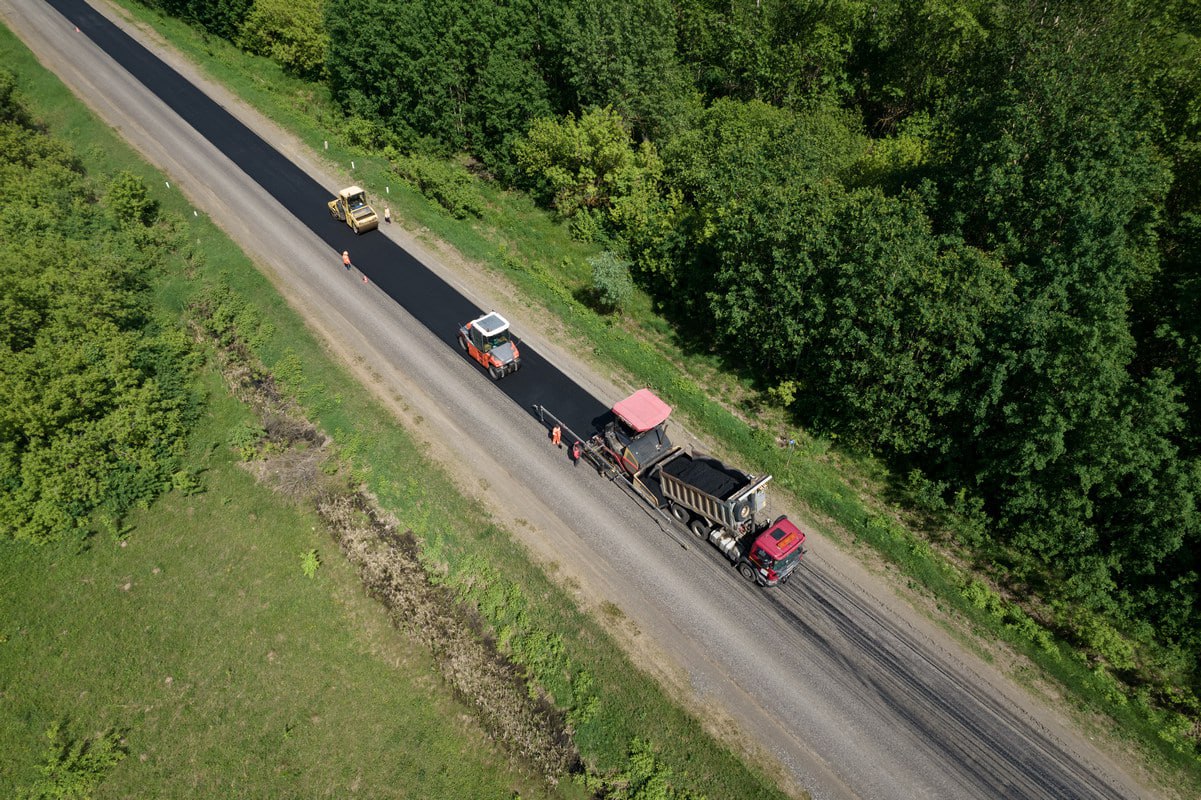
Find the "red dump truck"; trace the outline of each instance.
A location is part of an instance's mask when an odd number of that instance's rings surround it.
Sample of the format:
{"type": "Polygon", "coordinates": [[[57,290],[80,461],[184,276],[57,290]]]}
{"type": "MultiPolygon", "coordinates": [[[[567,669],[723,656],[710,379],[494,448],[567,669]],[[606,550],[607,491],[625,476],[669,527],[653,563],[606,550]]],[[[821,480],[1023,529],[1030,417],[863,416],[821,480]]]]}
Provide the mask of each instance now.
{"type": "Polygon", "coordinates": [[[804,553],[805,534],[785,516],[766,518],[766,486],[772,476],[756,477],[711,458],[672,445],[665,429],[672,408],[646,388],[614,405],[611,419],[604,424],[601,432],[583,441],[581,454],[628,483],[644,501],[688,527],[699,538],[706,539],[721,551],[744,577],[766,587],[786,582],[796,569],[804,553]]]}

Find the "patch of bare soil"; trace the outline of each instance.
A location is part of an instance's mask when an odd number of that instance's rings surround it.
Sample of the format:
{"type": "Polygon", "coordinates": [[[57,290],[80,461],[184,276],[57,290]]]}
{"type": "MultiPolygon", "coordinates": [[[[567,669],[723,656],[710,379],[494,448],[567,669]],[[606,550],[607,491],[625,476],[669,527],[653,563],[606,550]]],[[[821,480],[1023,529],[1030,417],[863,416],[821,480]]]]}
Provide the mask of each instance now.
{"type": "Polygon", "coordinates": [[[365,589],[386,609],[393,624],[430,650],[444,679],[460,700],[473,709],[478,723],[515,756],[541,773],[552,784],[582,770],[582,763],[564,715],[537,688],[526,681],[523,670],[498,649],[487,625],[471,608],[460,603],[449,588],[433,583],[420,560],[417,539],[411,531],[400,532],[395,520],[382,511],[368,492],[348,485],[341,471],[330,467],[336,463],[329,438],[304,417],[297,404],[281,392],[273,378],[231,332],[213,330],[207,307],[197,306],[193,333],[216,348],[220,370],[233,395],[255,411],[262,429],[257,446],[258,457],[247,463],[251,472],[263,484],[289,499],[313,507],[360,577],[365,589]]]}
{"type": "Polygon", "coordinates": [[[411,532],[399,533],[391,520],[385,519],[363,493],[324,496],[317,504],[318,511],[371,594],[387,609],[394,623],[430,649],[442,673],[457,695],[475,710],[478,721],[496,739],[533,766],[552,783],[581,769],[581,762],[563,715],[539,692],[533,697],[520,669],[497,650],[482,620],[456,600],[448,589],[431,584],[419,560],[417,542],[411,532]]]}

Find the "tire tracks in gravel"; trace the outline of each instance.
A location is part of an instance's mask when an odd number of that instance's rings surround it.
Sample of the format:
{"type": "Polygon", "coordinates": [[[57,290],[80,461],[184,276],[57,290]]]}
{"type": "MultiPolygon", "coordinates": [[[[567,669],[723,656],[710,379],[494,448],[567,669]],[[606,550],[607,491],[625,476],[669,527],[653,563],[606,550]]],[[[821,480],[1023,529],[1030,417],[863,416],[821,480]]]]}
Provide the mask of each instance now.
{"type": "MultiPolygon", "coordinates": [[[[854,642],[855,650],[873,654],[871,671],[852,664],[842,671],[849,689],[877,696],[879,713],[904,718],[908,727],[929,732],[925,739],[939,758],[956,760],[970,769],[977,784],[998,787],[998,797],[1071,797],[1082,785],[1093,783],[1100,799],[1121,800],[1126,794],[1099,764],[1074,760],[1064,742],[1019,705],[1000,702],[988,681],[950,650],[935,643],[904,618],[888,612],[882,605],[847,589],[854,584],[827,561],[811,559],[803,583],[792,582],[770,598],[780,613],[818,642],[842,639],[854,642]],[[1019,744],[1029,744],[1029,751],[1047,754],[1062,774],[1014,747],[985,750],[980,743],[1005,741],[999,733],[1006,730],[1023,732],[1019,744]],[[938,713],[923,715],[914,709],[935,709],[938,713]],[[899,703],[894,698],[911,698],[911,703],[899,703]],[[814,608],[823,608],[824,614],[811,613],[814,608]],[[938,677],[918,680],[915,675],[938,677]],[[840,575],[844,580],[833,580],[830,575],[840,575]],[[934,725],[942,728],[935,736],[934,725]]],[[[843,661],[836,647],[824,648],[832,662],[843,661]]]]}

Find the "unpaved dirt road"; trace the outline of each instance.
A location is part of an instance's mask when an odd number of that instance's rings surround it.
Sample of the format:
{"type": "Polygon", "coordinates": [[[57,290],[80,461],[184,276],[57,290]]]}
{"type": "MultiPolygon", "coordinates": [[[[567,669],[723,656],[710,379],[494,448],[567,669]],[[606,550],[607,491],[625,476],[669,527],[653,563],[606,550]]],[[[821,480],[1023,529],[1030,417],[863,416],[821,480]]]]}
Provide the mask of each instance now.
{"type": "MultiPolygon", "coordinates": [[[[358,270],[344,271],[324,207],[295,208],[313,180],[331,191],[348,182],[316,159],[315,150],[275,128],[145,33],[121,21],[113,10],[73,1],[0,0],[2,19],[79,97],[165,173],[198,209],[212,217],[252,256],[335,354],[350,366],[457,477],[464,490],[478,497],[589,607],[611,602],[623,612],[607,623],[641,666],[655,674],[672,694],[697,712],[720,738],[775,766],[782,783],[823,798],[1119,798],[1153,796],[1132,762],[1091,742],[1058,711],[1044,707],[1005,675],[958,645],[873,574],[818,535],[811,536],[811,553],[796,579],[779,591],[749,587],[710,547],[694,544],[682,529],[664,528],[619,490],[547,445],[543,427],[446,343],[454,333],[421,325],[433,301],[415,295],[439,276],[477,308],[503,307],[542,365],[510,377],[559,387],[563,372],[604,405],[625,394],[552,341],[543,317],[506,299],[504,287],[474,282],[471,265],[436,258],[397,224],[353,242],[374,282],[363,283],[358,270]],[[226,111],[292,161],[297,171],[279,179],[296,187],[271,194],[252,178],[253,147],[218,150],[196,128],[232,130],[226,111]],[[114,22],[224,108],[188,124],[155,94],[158,90],[174,102],[183,91],[158,61],[109,29],[114,22]],[[137,78],[118,65],[97,42],[124,57],[137,78]],[[383,291],[405,287],[404,307],[383,291]],[[395,241],[413,256],[386,256],[395,241]]],[[[548,388],[543,402],[553,408],[556,399],[548,388]]]]}

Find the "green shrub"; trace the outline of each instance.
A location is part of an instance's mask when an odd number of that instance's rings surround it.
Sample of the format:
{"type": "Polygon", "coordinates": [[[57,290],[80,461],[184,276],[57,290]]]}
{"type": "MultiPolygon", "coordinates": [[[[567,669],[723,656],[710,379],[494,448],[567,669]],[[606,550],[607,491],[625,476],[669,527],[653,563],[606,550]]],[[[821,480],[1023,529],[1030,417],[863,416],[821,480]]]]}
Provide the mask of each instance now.
{"type": "Polygon", "coordinates": [[[686,790],[676,788],[671,781],[673,773],[657,756],[649,742],[636,737],[630,745],[625,767],[615,775],[601,778],[587,773],[581,779],[584,785],[597,797],[606,800],[703,800],[703,796],[696,795],[686,790]]]}
{"type": "Polygon", "coordinates": [[[482,216],[483,202],[474,184],[474,178],[460,165],[435,157],[417,154],[402,156],[393,150],[388,152],[392,168],[398,177],[414,186],[423,194],[438,204],[457,219],[482,216]]]}
{"type": "Polygon", "coordinates": [[[803,387],[797,381],[789,379],[780,382],[776,385],[769,388],[767,391],[769,401],[772,405],[782,409],[788,409],[795,401],[798,390],[803,387]]]}
{"type": "Polygon", "coordinates": [[[369,150],[381,148],[391,143],[393,136],[385,125],[380,122],[359,117],[349,117],[343,122],[342,131],[351,146],[369,150]]]}
{"type": "Polygon", "coordinates": [[[989,617],[998,622],[1002,621],[1006,614],[1004,603],[1001,597],[979,581],[971,580],[961,588],[961,594],[967,602],[976,608],[986,613],[989,617]]]}
{"type": "Polygon", "coordinates": [[[284,353],[276,362],[271,370],[277,382],[282,386],[300,395],[305,385],[304,371],[302,363],[296,352],[289,348],[284,353]]]}
{"type": "Polygon", "coordinates": [[[907,501],[915,508],[927,514],[938,517],[946,513],[948,505],[945,495],[948,485],[944,482],[930,480],[920,469],[912,468],[905,476],[901,484],[901,488],[907,501]]]}
{"type": "Polygon", "coordinates": [[[39,769],[39,778],[30,786],[19,792],[18,800],[87,800],[109,772],[127,755],[120,732],[111,731],[94,739],[69,740],[62,734],[60,723],[54,723],[45,733],[48,743],[44,753],[44,763],[39,769]]]}
{"type": "Polygon", "coordinates": [[[1011,606],[1007,611],[1008,621],[1005,626],[1015,635],[1026,640],[1039,650],[1048,654],[1054,654],[1059,651],[1052,633],[1035,620],[1023,612],[1016,606],[1011,606]]]}
{"type": "Polygon", "coordinates": [[[121,171],[110,181],[105,200],[120,225],[125,226],[139,225],[148,227],[156,221],[158,214],[158,203],[150,197],[145,185],[138,177],[127,171],[121,171]]]}
{"type": "Polygon", "coordinates": [[[24,188],[35,184],[44,188],[0,216],[0,239],[10,244],[0,272],[0,448],[0,536],[46,542],[85,529],[92,517],[105,516],[115,524],[132,507],[148,504],[171,485],[195,411],[187,379],[189,342],[152,315],[151,285],[178,241],[167,226],[143,227],[155,221],[159,210],[139,178],[121,171],[108,186],[105,205],[79,201],[99,194],[72,152],[40,129],[13,119],[0,124],[6,144],[0,156],[0,189],[7,195],[29,194],[24,188]]]}
{"type": "Polygon", "coordinates": [[[24,127],[28,127],[30,122],[27,111],[21,103],[17,91],[16,79],[12,72],[5,70],[0,70],[0,120],[16,122],[24,127]]]}
{"type": "Polygon", "coordinates": [[[572,215],[567,221],[568,231],[573,239],[582,243],[591,243],[603,240],[607,236],[606,229],[606,223],[603,215],[595,209],[587,208],[581,208],[572,215]]]}
{"type": "Polygon", "coordinates": [[[185,469],[174,472],[171,478],[172,488],[180,492],[186,496],[190,496],[202,493],[204,489],[195,471],[188,469],[185,469]]]}
{"type": "Polygon", "coordinates": [[[578,728],[593,718],[600,706],[600,699],[595,693],[595,680],[591,672],[585,669],[578,669],[572,678],[571,683],[572,701],[569,709],[568,718],[574,728],[578,728]]]}
{"type": "Polygon", "coordinates": [[[307,578],[311,579],[315,578],[321,563],[318,555],[316,549],[311,549],[301,554],[301,566],[302,572],[307,578]]]}
{"type": "Polygon", "coordinates": [[[274,327],[254,305],[235,293],[226,282],[206,284],[197,294],[190,306],[192,320],[211,336],[220,347],[230,347],[240,340],[244,342],[253,350],[258,352],[274,333],[274,327]]]}
{"type": "Polygon", "coordinates": [[[1111,705],[1120,706],[1126,705],[1128,701],[1123,685],[1102,665],[1097,665],[1090,673],[1090,681],[1095,691],[1099,694],[1111,705]]]}
{"type": "Polygon", "coordinates": [[[1134,645],[1108,622],[1098,615],[1079,608],[1071,608],[1061,613],[1060,621],[1068,628],[1081,645],[1111,668],[1118,671],[1128,671],[1135,667],[1134,645]]]}
{"type": "Polygon", "coordinates": [[[1158,715],[1158,728],[1157,733],[1159,737],[1180,752],[1188,752],[1195,746],[1191,740],[1195,724],[1191,718],[1183,714],[1171,711],[1167,711],[1158,715]]]}
{"type": "Polygon", "coordinates": [[[323,0],[256,0],[238,32],[237,43],[249,52],[269,57],[291,74],[310,79],[319,79],[324,76],[330,38],[324,29],[322,16],[323,0]]]}
{"type": "Polygon", "coordinates": [[[592,268],[593,283],[599,305],[605,310],[621,310],[625,308],[633,294],[634,288],[630,275],[630,263],[619,258],[610,251],[605,251],[599,255],[590,258],[588,262],[592,268]]]}
{"type": "Polygon", "coordinates": [[[235,428],[230,437],[230,446],[235,450],[242,461],[250,461],[255,459],[259,456],[261,444],[266,435],[265,429],[259,424],[247,422],[235,428]]]}

